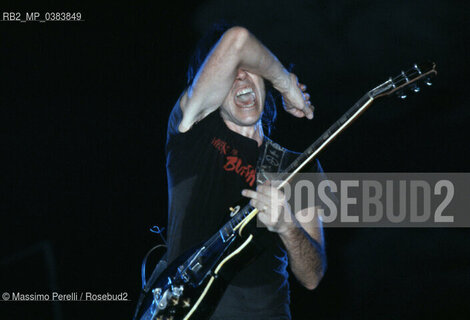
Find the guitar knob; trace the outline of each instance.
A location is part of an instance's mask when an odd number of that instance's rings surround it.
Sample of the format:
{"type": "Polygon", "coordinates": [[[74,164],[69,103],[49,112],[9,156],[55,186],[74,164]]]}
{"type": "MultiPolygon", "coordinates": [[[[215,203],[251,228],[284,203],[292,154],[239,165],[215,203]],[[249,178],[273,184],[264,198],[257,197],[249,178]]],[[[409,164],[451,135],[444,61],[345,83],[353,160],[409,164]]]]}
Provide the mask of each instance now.
{"type": "Polygon", "coordinates": [[[160,299],[161,297],[161,292],[162,292],[161,288],[155,288],[157,289],[153,289],[152,292],[154,297],[154,301],[155,299],[156,301],[160,299]]]}
{"type": "Polygon", "coordinates": [[[191,302],[190,298],[187,298],[183,300],[183,307],[185,308],[189,308],[191,306],[191,302]]]}
{"type": "Polygon", "coordinates": [[[177,287],[176,286],[172,286],[171,289],[172,296],[178,298],[181,296],[184,290],[184,287],[181,285],[177,287]]]}
{"type": "Polygon", "coordinates": [[[179,297],[172,297],[170,300],[171,304],[174,306],[176,306],[179,302],[179,297]]]}
{"type": "Polygon", "coordinates": [[[237,214],[240,209],[240,207],[238,204],[235,208],[231,207],[229,209],[231,213],[230,216],[232,217],[236,214],[237,214]]]}
{"type": "Polygon", "coordinates": [[[429,79],[431,78],[426,78],[425,77],[424,82],[427,86],[431,86],[432,84],[431,80],[429,79]]]}
{"type": "Polygon", "coordinates": [[[413,92],[418,93],[420,91],[420,87],[415,84],[412,88],[413,92]]]}

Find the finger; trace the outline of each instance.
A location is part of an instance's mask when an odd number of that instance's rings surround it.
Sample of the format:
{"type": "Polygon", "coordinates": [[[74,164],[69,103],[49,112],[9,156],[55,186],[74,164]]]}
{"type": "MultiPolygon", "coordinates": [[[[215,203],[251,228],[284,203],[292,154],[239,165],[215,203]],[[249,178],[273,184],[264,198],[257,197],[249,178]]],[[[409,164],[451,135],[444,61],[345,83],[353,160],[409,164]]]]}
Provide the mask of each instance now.
{"type": "Polygon", "coordinates": [[[271,207],[276,207],[282,205],[286,200],[286,198],[284,192],[273,187],[267,186],[260,186],[258,191],[257,200],[258,200],[271,207]]]}
{"type": "Polygon", "coordinates": [[[261,185],[257,187],[257,192],[263,195],[270,196],[268,197],[273,197],[275,196],[279,198],[283,196],[283,193],[274,187],[270,185],[261,185]]]}
{"type": "Polygon", "coordinates": [[[305,113],[301,110],[294,108],[291,109],[285,110],[289,113],[298,118],[300,118],[305,117],[305,113]]]}
{"type": "Polygon", "coordinates": [[[308,93],[304,93],[304,97],[306,101],[307,99],[307,102],[310,98],[310,94],[308,93]]]}
{"type": "Polygon", "coordinates": [[[257,197],[257,192],[253,190],[249,189],[245,189],[241,191],[242,196],[253,199],[256,199],[257,197]]]}
{"type": "Polygon", "coordinates": [[[303,110],[303,112],[305,115],[309,120],[313,119],[313,106],[311,106],[310,100],[309,102],[308,100],[307,105],[303,110]]]}
{"type": "Polygon", "coordinates": [[[263,212],[263,213],[271,215],[271,211],[272,212],[269,205],[263,202],[258,200],[253,199],[251,200],[250,201],[250,205],[255,208],[257,208],[259,212],[263,212]]]}
{"type": "Polygon", "coordinates": [[[305,84],[299,83],[298,83],[299,88],[303,91],[304,91],[308,88],[307,87],[305,84]]]}
{"type": "Polygon", "coordinates": [[[266,205],[268,205],[269,204],[271,200],[270,201],[271,198],[266,195],[259,192],[254,191],[249,189],[246,189],[242,191],[242,195],[248,198],[249,198],[253,199],[249,202],[251,203],[254,199],[257,202],[262,202],[266,205]]]}

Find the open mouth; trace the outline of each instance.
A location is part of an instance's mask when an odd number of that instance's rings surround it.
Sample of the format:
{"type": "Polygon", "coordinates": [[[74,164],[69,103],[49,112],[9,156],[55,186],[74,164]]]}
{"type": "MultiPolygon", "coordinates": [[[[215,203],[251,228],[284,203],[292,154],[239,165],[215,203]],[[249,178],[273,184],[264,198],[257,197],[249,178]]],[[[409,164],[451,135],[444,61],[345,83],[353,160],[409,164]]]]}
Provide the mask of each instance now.
{"type": "Polygon", "coordinates": [[[235,101],[236,105],[242,108],[250,108],[254,106],[256,102],[256,95],[252,88],[248,87],[240,90],[236,93],[235,97],[235,101]]]}

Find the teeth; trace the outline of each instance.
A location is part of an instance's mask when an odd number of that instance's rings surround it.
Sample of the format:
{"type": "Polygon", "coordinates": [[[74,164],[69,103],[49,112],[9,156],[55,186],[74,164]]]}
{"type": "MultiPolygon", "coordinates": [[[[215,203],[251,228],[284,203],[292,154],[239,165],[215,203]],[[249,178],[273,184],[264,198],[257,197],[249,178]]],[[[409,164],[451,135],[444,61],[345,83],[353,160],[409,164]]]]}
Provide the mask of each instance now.
{"type": "Polygon", "coordinates": [[[236,96],[238,97],[238,96],[249,93],[253,93],[253,92],[252,88],[246,88],[238,92],[236,96]]]}
{"type": "Polygon", "coordinates": [[[253,106],[254,106],[255,103],[254,102],[248,105],[243,106],[242,108],[249,108],[253,106]]]}

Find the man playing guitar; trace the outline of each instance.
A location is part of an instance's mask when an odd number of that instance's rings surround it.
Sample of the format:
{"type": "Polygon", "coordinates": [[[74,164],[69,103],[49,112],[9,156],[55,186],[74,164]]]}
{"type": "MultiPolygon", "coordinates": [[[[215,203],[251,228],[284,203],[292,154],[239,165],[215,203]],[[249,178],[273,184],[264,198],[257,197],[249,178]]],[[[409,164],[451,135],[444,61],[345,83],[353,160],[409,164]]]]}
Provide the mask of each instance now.
{"type": "MultiPolygon", "coordinates": [[[[317,287],[325,271],[326,262],[321,222],[316,214],[311,221],[287,218],[291,216],[305,215],[310,208],[292,213],[283,193],[272,186],[269,181],[256,185],[257,164],[267,143],[274,144],[265,135],[275,116],[275,107],[269,91],[273,88],[282,95],[284,110],[296,117],[313,119],[313,109],[305,85],[299,84],[296,76],[286,70],[276,57],[245,28],[236,26],[220,32],[219,40],[190,67],[188,86],[174,107],[169,118],[166,150],[169,196],[168,241],[168,253],[167,258],[170,262],[185,250],[204,240],[218,229],[229,218],[220,213],[227,211],[227,207],[242,196],[248,198],[252,206],[260,210],[257,219],[268,228],[268,245],[255,261],[243,268],[230,283],[215,312],[211,319],[290,319],[288,276],[286,270],[288,261],[292,272],[301,284],[311,290],[317,287]]],[[[286,154],[294,154],[282,147],[286,154]]]]}

